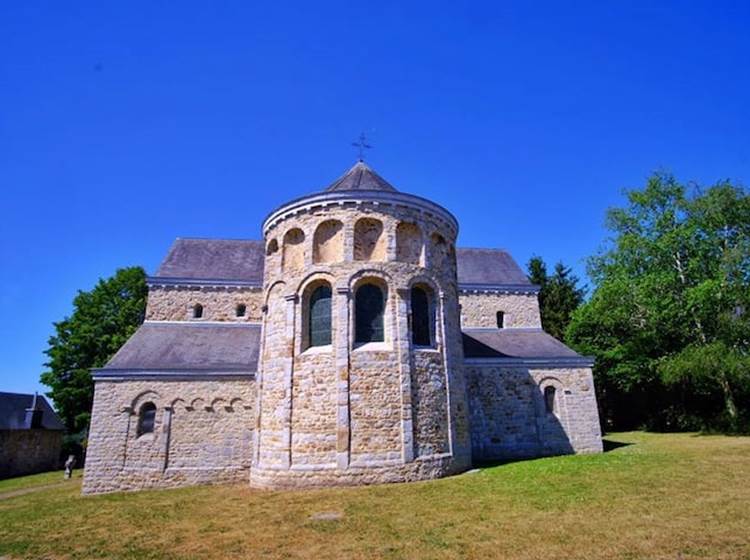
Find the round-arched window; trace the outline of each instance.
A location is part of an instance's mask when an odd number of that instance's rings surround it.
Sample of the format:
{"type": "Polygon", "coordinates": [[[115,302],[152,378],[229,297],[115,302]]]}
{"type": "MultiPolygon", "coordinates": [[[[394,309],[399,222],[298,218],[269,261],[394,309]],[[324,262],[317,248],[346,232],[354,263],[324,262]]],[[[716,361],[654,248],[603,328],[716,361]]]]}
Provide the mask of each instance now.
{"type": "Polygon", "coordinates": [[[555,413],[555,406],[556,388],[553,386],[549,385],[544,388],[544,395],[545,409],[547,413],[555,413]]]}
{"type": "Polygon", "coordinates": [[[430,346],[432,343],[432,332],[433,316],[430,303],[430,297],[427,291],[423,287],[416,286],[411,289],[411,323],[412,341],[415,346],[430,346]]]}
{"type": "Polygon", "coordinates": [[[137,431],[137,436],[139,437],[144,434],[153,433],[154,429],[156,413],[156,407],[154,403],[150,402],[146,402],[140,407],[137,431]]]}
{"type": "Polygon", "coordinates": [[[384,294],[380,287],[374,284],[367,283],[359,287],[356,292],[355,299],[355,342],[359,343],[374,342],[380,342],[384,341],[384,307],[385,301],[384,294]]]}
{"type": "Polygon", "coordinates": [[[331,331],[331,300],[332,294],[330,286],[326,284],[318,287],[311,293],[309,301],[308,316],[308,328],[309,346],[322,346],[330,344],[332,340],[331,331]]]}

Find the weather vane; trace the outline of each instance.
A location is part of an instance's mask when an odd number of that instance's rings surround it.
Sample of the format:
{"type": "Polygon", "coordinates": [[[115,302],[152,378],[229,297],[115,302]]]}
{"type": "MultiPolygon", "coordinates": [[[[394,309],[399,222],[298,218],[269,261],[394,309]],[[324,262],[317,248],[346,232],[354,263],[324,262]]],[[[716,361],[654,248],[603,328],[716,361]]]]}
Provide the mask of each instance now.
{"type": "Polygon", "coordinates": [[[359,154],[359,161],[364,161],[364,150],[373,148],[368,144],[366,136],[364,132],[359,135],[358,141],[352,143],[352,146],[358,148],[359,154]]]}

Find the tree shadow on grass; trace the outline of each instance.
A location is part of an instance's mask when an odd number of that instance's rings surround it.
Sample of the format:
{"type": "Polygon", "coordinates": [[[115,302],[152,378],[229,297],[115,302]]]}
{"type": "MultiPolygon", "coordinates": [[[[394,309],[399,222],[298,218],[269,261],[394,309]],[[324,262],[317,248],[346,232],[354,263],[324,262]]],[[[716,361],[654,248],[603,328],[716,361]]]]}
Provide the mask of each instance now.
{"type": "Polygon", "coordinates": [[[606,453],[620,448],[630,446],[634,443],[609,440],[604,438],[602,439],[603,447],[603,452],[606,453]]]}

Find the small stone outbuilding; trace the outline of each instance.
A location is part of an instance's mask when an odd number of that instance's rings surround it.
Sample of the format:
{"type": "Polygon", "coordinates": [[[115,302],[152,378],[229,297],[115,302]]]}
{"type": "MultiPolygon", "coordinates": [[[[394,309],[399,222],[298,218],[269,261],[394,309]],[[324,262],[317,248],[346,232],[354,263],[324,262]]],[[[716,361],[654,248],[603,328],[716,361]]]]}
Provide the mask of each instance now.
{"type": "Polygon", "coordinates": [[[61,451],[65,426],[44,397],[36,394],[24,394],[0,392],[0,479],[54,470],[61,467],[61,451]]]}
{"type": "Polygon", "coordinates": [[[244,482],[259,488],[291,488],[407,481],[440,477],[465,470],[478,461],[601,451],[602,443],[590,361],[542,331],[537,291],[506,250],[457,248],[458,221],[448,210],[430,200],[400,192],[361,161],[324,190],[285,203],[268,215],[262,226],[263,240],[177,239],[155,275],[148,279],[149,295],[145,323],[105,367],[94,371],[95,393],[83,489],[87,493],[219,482],[244,482]]]}

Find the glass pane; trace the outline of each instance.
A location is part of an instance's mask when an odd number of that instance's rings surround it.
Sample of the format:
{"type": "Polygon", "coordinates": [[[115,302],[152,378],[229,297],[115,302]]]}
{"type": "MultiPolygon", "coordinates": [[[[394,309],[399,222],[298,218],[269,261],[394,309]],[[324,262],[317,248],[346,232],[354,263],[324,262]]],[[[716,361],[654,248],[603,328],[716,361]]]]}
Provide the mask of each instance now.
{"type": "Polygon", "coordinates": [[[138,436],[148,433],[152,433],[154,430],[155,417],[156,413],[156,406],[152,403],[145,403],[141,409],[138,427],[138,436]]]}
{"type": "Polygon", "coordinates": [[[547,386],[544,391],[545,403],[547,412],[552,413],[554,412],[555,396],[555,387],[551,386],[547,386]]]}
{"type": "Polygon", "coordinates": [[[431,345],[430,327],[431,321],[428,296],[424,289],[416,287],[411,290],[412,332],[412,339],[414,345],[427,346],[431,345]]]}
{"type": "Polygon", "coordinates": [[[365,284],[358,289],[356,293],[355,308],[355,329],[356,333],[355,338],[355,342],[378,342],[384,340],[384,328],[383,323],[384,301],[383,293],[379,287],[371,284],[365,284]]]}
{"type": "Polygon", "coordinates": [[[318,346],[331,344],[331,288],[328,286],[321,286],[313,291],[310,298],[309,321],[309,334],[310,346],[318,346]]]}

